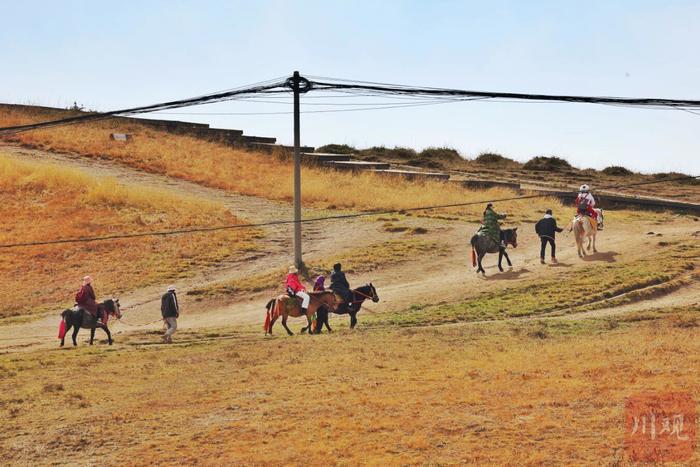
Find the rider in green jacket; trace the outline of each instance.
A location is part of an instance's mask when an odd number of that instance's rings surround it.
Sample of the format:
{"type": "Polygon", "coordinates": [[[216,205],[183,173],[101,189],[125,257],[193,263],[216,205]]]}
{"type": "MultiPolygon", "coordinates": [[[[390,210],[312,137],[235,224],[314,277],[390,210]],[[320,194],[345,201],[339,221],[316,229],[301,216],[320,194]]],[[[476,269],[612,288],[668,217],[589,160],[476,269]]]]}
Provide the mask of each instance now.
{"type": "Polygon", "coordinates": [[[500,225],[498,221],[506,218],[506,214],[498,214],[493,208],[492,203],[488,203],[484,213],[482,230],[498,244],[502,247],[506,247],[501,238],[501,232],[500,225]]]}

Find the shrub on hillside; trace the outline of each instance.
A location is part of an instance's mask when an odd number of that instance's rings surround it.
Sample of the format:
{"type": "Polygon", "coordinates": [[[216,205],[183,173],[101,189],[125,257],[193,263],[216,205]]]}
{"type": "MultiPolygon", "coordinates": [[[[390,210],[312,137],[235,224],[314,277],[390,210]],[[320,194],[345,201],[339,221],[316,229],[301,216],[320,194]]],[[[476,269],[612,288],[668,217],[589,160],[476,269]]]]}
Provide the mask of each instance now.
{"type": "Polygon", "coordinates": [[[564,159],[557,157],[552,157],[538,156],[531,159],[524,164],[523,168],[527,170],[544,171],[558,171],[570,169],[573,167],[564,159]]]}
{"type": "Polygon", "coordinates": [[[408,165],[426,168],[435,169],[442,169],[443,165],[438,161],[427,158],[422,158],[418,157],[418,158],[408,160],[407,163],[408,165]]]}
{"type": "Polygon", "coordinates": [[[387,148],[383,146],[376,146],[359,152],[364,156],[377,156],[383,159],[401,159],[408,160],[416,158],[417,152],[410,148],[401,147],[387,148]]]}
{"type": "Polygon", "coordinates": [[[444,147],[428,147],[419,153],[419,158],[434,159],[432,160],[438,159],[446,161],[462,161],[463,159],[457,150],[452,148],[444,147]]]}
{"type": "Polygon", "coordinates": [[[603,173],[607,175],[614,176],[626,176],[631,175],[634,173],[633,172],[626,168],[621,166],[609,166],[602,170],[603,173]]]}
{"type": "Polygon", "coordinates": [[[320,153],[343,154],[352,154],[357,152],[357,149],[351,146],[344,144],[329,144],[321,146],[315,149],[315,152],[320,153]]]}
{"type": "Polygon", "coordinates": [[[676,183],[688,185],[700,185],[700,179],[696,178],[691,178],[686,174],[675,172],[671,172],[667,173],[657,173],[652,175],[656,179],[671,179],[682,178],[680,181],[679,179],[676,183]],[[684,177],[688,177],[690,178],[683,178],[684,177]]]}
{"type": "Polygon", "coordinates": [[[507,165],[518,164],[513,160],[496,153],[485,152],[478,155],[475,160],[476,162],[487,165],[503,166],[507,165]]]}

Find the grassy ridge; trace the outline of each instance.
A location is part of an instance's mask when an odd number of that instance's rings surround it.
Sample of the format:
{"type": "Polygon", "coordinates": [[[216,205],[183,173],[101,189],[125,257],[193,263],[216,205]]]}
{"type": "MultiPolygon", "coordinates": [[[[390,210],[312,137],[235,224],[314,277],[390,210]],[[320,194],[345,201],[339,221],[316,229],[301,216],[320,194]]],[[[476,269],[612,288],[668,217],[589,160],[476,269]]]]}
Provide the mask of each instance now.
{"type": "MultiPolygon", "coordinates": [[[[9,243],[162,230],[218,224],[234,224],[240,221],[221,205],[205,199],[177,196],[170,192],[142,186],[126,186],[111,178],[97,178],[81,171],[44,163],[22,161],[0,153],[0,216],[3,220],[0,243],[9,243]]],[[[69,305],[82,277],[86,274],[94,275],[98,296],[111,296],[133,288],[163,281],[173,281],[189,274],[194,269],[215,263],[236,252],[255,248],[254,239],[260,233],[250,230],[183,237],[148,237],[101,242],[7,249],[0,250],[0,317],[45,310],[52,307],[69,305]]]]}
{"type": "MultiPolygon", "coordinates": [[[[274,200],[291,201],[293,196],[292,176],[293,168],[289,161],[269,155],[237,149],[192,137],[165,133],[134,123],[125,123],[122,119],[80,124],[18,134],[11,139],[18,143],[47,150],[71,152],[89,157],[106,157],[138,169],[165,174],[213,187],[274,200]],[[126,143],[110,141],[109,134],[113,132],[133,134],[133,140],[126,143]]],[[[424,205],[449,204],[514,196],[512,191],[496,188],[484,191],[470,191],[456,184],[431,181],[409,181],[399,177],[389,177],[365,173],[353,175],[319,168],[303,167],[303,200],[305,204],[323,208],[371,210],[376,209],[401,209],[424,205]]],[[[37,109],[33,112],[7,107],[0,107],[0,126],[46,120],[57,117],[37,109]]],[[[561,205],[556,199],[541,199],[509,202],[498,208],[533,218],[537,216],[536,211],[561,205]]],[[[479,216],[485,206],[478,205],[459,209],[463,215],[479,216]]]]}
{"type": "Polygon", "coordinates": [[[601,265],[570,272],[562,272],[556,279],[546,280],[539,279],[516,286],[492,292],[478,293],[476,297],[458,303],[433,306],[415,306],[404,312],[385,315],[373,315],[367,324],[412,326],[419,325],[431,325],[465,321],[487,320],[538,315],[556,311],[570,312],[591,310],[605,306],[619,305],[641,297],[634,297],[644,288],[660,285],[676,286],[675,281],[681,281],[682,276],[691,276],[697,280],[697,275],[692,272],[699,266],[700,248],[697,242],[673,245],[656,252],[652,257],[627,263],[601,265]],[[618,298],[621,294],[629,294],[618,298]]]}

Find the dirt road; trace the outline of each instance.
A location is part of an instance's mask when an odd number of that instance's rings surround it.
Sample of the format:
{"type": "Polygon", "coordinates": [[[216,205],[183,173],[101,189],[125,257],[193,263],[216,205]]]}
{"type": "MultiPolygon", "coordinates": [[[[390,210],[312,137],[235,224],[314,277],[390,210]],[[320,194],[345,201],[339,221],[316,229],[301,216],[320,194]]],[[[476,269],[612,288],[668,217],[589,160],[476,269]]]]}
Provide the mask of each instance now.
{"type": "MultiPolygon", "coordinates": [[[[380,303],[367,305],[362,314],[402,310],[413,306],[455,301],[473,296],[481,291],[502,289],[535,278],[553,278],[561,271],[581,269],[594,263],[626,262],[645,256],[658,242],[657,234],[663,235],[665,241],[686,239],[699,229],[696,222],[680,217],[668,224],[654,227],[655,236],[648,235],[650,227],[643,222],[623,224],[616,222],[615,211],[607,214],[607,228],[598,238],[598,253],[582,260],[577,257],[572,237],[562,234],[558,241],[559,265],[539,265],[539,242],[531,225],[521,225],[519,247],[509,253],[515,266],[500,274],[495,266],[496,255],[486,257],[487,277],[477,276],[471,266],[468,239],[477,226],[435,219],[415,218],[403,221],[406,225],[426,227],[429,232],[420,238],[444,244],[448,254],[432,253],[377,270],[349,277],[356,286],[371,281],[377,288],[381,299],[380,303]]],[[[245,324],[261,324],[266,299],[276,291],[267,291],[230,303],[199,303],[185,296],[189,289],[229,279],[241,279],[283,267],[291,261],[291,225],[265,228],[262,251],[231,259],[215,268],[200,271],[188,280],[178,282],[183,311],[179,325],[186,330],[245,324]]],[[[201,196],[221,202],[237,216],[253,223],[292,217],[291,207],[287,204],[234,194],[165,176],[141,172],[109,162],[2,145],[3,151],[25,159],[48,161],[86,170],[93,174],[113,177],[126,184],[143,184],[162,188],[183,194],[201,196]]],[[[358,248],[396,239],[416,239],[408,233],[391,233],[384,230],[381,223],[369,218],[309,224],[304,226],[304,251],[306,260],[320,260],[332,252],[358,248]]],[[[32,319],[21,323],[0,325],[0,350],[7,351],[55,346],[59,319],[57,314],[32,319]]],[[[133,291],[120,297],[125,312],[124,323],[115,323],[113,329],[121,333],[162,327],[159,322],[143,325],[158,320],[160,297],[166,283],[133,291]]],[[[694,287],[659,299],[673,302],[675,295],[685,301],[698,296],[694,287]]],[[[323,215],[320,211],[306,210],[305,216],[323,215]]],[[[80,340],[87,336],[84,330],[80,340]]]]}

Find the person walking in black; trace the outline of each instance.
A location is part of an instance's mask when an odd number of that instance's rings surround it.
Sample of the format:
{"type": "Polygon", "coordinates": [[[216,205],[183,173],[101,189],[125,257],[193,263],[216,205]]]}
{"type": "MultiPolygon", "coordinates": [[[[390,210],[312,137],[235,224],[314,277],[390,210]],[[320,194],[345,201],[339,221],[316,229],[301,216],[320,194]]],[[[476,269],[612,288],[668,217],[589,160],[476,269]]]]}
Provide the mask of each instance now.
{"type": "Polygon", "coordinates": [[[177,318],[179,318],[179,307],[176,294],[175,286],[171,284],[168,288],[166,293],[162,296],[161,303],[161,313],[167,329],[163,337],[164,343],[172,343],[172,336],[177,329],[177,318]]]}
{"type": "Polygon", "coordinates": [[[541,240],[540,263],[545,265],[545,252],[548,242],[551,246],[551,255],[552,263],[557,263],[556,254],[555,236],[557,232],[561,232],[564,230],[557,226],[556,220],[552,215],[552,209],[547,209],[543,218],[536,223],[535,230],[541,240]]]}

